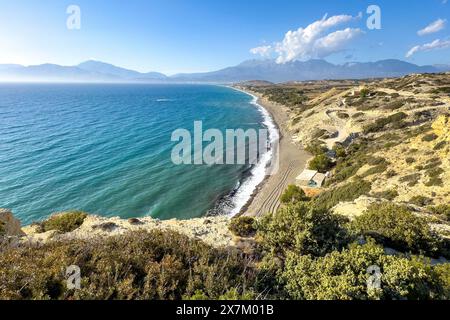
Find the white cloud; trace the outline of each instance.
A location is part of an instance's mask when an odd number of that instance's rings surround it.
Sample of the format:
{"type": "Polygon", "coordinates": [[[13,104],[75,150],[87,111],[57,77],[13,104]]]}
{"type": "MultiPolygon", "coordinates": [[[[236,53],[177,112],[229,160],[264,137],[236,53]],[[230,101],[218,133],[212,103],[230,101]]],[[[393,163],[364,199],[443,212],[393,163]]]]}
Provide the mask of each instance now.
{"type": "Polygon", "coordinates": [[[364,33],[359,29],[346,28],[346,29],[333,32],[324,37],[317,40],[315,44],[315,49],[317,57],[322,58],[327,56],[333,53],[338,52],[344,50],[346,45],[352,40],[356,37],[364,33]]]}
{"type": "Polygon", "coordinates": [[[251,52],[255,54],[267,54],[275,52],[277,55],[277,63],[284,63],[296,60],[304,60],[314,58],[323,58],[345,49],[347,44],[352,40],[363,33],[362,29],[352,28],[348,28],[328,33],[332,29],[338,26],[361,18],[361,15],[354,17],[350,15],[340,15],[328,17],[325,15],[322,19],[314,22],[304,28],[302,27],[296,30],[286,32],[284,39],[280,42],[276,43],[272,46],[264,46],[252,49],[251,52]]]}
{"type": "Polygon", "coordinates": [[[423,45],[419,45],[415,46],[408,51],[406,55],[407,59],[408,58],[419,52],[426,51],[430,51],[438,49],[450,48],[450,40],[443,40],[437,39],[430,43],[425,44],[423,45]]]}
{"type": "Polygon", "coordinates": [[[443,19],[439,19],[433,22],[423,29],[420,30],[416,33],[420,36],[422,36],[438,32],[444,29],[447,21],[443,19]]]}
{"type": "Polygon", "coordinates": [[[272,54],[273,50],[273,47],[270,45],[265,45],[267,46],[262,46],[251,49],[250,51],[252,54],[259,55],[263,57],[268,57],[272,54]]]}

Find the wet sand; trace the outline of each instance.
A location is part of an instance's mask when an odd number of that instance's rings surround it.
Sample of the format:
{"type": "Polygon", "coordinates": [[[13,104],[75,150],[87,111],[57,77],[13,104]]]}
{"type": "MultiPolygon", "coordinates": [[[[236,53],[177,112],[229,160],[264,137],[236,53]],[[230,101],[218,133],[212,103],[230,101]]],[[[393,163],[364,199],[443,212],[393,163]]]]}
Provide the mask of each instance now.
{"type": "Polygon", "coordinates": [[[275,174],[267,176],[263,183],[258,186],[249,202],[240,213],[244,215],[258,217],[270,213],[275,213],[280,206],[280,197],[288,185],[295,184],[295,178],[302,172],[306,165],[307,161],[311,158],[310,154],[303,150],[301,146],[296,145],[292,140],[292,134],[288,129],[289,116],[284,106],[270,102],[257,93],[242,88],[238,88],[258,97],[258,103],[268,111],[279,128],[280,138],[278,158],[279,167],[275,174]]]}

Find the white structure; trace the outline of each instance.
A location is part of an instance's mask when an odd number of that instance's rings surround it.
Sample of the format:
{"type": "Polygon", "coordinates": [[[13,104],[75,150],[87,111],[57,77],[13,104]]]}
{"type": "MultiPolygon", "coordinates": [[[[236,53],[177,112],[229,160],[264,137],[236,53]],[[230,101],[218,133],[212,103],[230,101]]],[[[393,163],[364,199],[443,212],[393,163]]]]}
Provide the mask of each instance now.
{"type": "Polygon", "coordinates": [[[318,171],[312,170],[304,170],[296,179],[298,185],[306,187],[315,188],[321,188],[327,176],[326,174],[319,173],[318,171]]]}

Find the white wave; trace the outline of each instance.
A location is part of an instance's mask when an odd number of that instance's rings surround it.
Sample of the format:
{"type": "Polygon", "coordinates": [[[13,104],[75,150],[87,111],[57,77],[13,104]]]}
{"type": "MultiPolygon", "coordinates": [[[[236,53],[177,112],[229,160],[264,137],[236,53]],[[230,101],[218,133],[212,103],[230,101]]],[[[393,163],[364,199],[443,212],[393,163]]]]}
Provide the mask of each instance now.
{"type": "Polygon", "coordinates": [[[171,102],[176,100],[173,99],[158,99],[155,101],[160,102],[171,102]]]}
{"type": "MultiPolygon", "coordinates": [[[[248,202],[256,188],[263,182],[269,172],[268,172],[273,156],[273,152],[274,148],[270,148],[270,150],[263,155],[260,160],[252,169],[251,174],[239,187],[233,197],[233,207],[229,214],[233,216],[237,215],[248,202]]],[[[251,103],[257,107],[263,117],[263,124],[267,129],[269,133],[269,139],[271,144],[274,145],[279,142],[279,133],[276,125],[269,112],[262,106],[258,102],[258,98],[250,93],[231,87],[231,88],[251,96],[253,99],[251,103]]]]}

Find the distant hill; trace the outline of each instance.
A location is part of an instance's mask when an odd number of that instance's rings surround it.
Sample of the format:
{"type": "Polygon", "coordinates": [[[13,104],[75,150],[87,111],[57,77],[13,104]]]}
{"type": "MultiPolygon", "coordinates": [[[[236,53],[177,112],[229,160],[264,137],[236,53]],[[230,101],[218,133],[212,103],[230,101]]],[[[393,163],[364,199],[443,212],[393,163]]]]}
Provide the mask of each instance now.
{"type": "Polygon", "coordinates": [[[238,86],[242,86],[244,87],[248,86],[255,87],[261,87],[274,85],[274,83],[268,81],[260,80],[249,80],[251,81],[246,81],[238,83],[237,84],[238,86]]]}
{"type": "Polygon", "coordinates": [[[420,66],[399,60],[392,59],[366,63],[354,62],[338,65],[322,60],[295,61],[283,64],[279,64],[272,60],[249,60],[235,66],[216,71],[203,73],[179,74],[170,77],[158,72],[143,73],[123,68],[102,62],[90,60],[75,66],[63,66],[52,64],[45,64],[33,66],[7,65],[0,65],[0,81],[53,81],[76,82],[132,82],[155,83],[232,83],[250,81],[267,81],[276,83],[294,81],[337,79],[356,79],[377,78],[398,77],[414,73],[434,73],[450,71],[450,65],[420,66]]]}
{"type": "MultiPolygon", "coordinates": [[[[172,77],[178,81],[223,82],[240,82],[254,80],[262,80],[279,83],[279,82],[313,80],[336,79],[355,79],[376,78],[397,77],[407,75],[413,73],[434,73],[443,71],[443,69],[432,66],[420,66],[399,60],[386,60],[364,63],[356,62],[339,65],[332,64],[324,60],[296,61],[284,64],[278,64],[273,60],[250,60],[240,64],[240,65],[213,72],[192,74],[182,74],[172,77]]],[[[450,70],[449,66],[446,70],[450,70]]]]}
{"type": "Polygon", "coordinates": [[[162,73],[152,72],[146,73],[142,73],[135,71],[126,69],[109,64],[97,61],[90,60],[82,63],[77,66],[79,68],[87,71],[110,75],[123,79],[130,80],[143,80],[147,79],[154,80],[164,80],[168,77],[162,73]]]}

